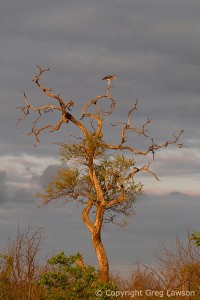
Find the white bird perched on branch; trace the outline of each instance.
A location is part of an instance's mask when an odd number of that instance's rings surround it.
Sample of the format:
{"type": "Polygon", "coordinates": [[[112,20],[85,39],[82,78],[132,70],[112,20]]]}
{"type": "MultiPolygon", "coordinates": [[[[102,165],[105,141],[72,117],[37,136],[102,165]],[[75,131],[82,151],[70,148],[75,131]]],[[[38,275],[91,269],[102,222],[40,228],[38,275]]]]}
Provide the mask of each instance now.
{"type": "Polygon", "coordinates": [[[110,85],[111,80],[112,80],[116,79],[116,75],[112,74],[114,75],[109,75],[104,77],[102,80],[107,80],[107,85],[110,85]]]}

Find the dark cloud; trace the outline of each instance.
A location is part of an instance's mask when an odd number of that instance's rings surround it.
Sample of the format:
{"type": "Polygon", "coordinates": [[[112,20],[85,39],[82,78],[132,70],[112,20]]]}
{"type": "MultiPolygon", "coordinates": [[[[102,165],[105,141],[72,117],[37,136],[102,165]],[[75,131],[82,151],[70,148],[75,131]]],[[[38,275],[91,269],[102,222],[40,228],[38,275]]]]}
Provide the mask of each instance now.
{"type": "Polygon", "coordinates": [[[32,194],[30,189],[21,188],[19,185],[18,187],[13,189],[13,188],[7,181],[6,175],[6,171],[0,171],[0,206],[1,204],[12,203],[28,203],[35,202],[34,195],[32,194]],[[14,195],[12,197],[11,193],[9,193],[10,190],[14,190],[12,191],[14,195]]]}
{"type": "Polygon", "coordinates": [[[181,193],[177,191],[174,191],[170,193],[171,196],[180,197],[189,197],[189,195],[182,193],[181,193]]]}
{"type": "Polygon", "coordinates": [[[23,188],[18,188],[20,189],[17,189],[14,196],[10,198],[10,202],[19,203],[28,203],[35,202],[35,200],[34,195],[31,195],[30,191],[23,188]]]}
{"type": "Polygon", "coordinates": [[[46,187],[47,186],[49,182],[51,182],[54,176],[56,176],[57,172],[60,167],[59,165],[50,165],[43,171],[42,175],[39,176],[38,180],[40,184],[44,187],[46,187]]]}

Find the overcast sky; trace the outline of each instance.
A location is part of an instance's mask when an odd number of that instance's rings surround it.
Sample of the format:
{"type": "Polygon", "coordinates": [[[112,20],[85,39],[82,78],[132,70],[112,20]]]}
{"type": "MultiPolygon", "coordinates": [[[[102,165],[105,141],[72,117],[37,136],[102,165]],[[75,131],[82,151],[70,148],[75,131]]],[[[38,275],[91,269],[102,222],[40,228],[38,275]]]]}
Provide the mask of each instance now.
{"type": "MultiPolygon", "coordinates": [[[[88,263],[96,264],[94,253],[90,243],[89,234],[82,224],[80,218],[81,210],[71,205],[59,205],[39,208],[33,194],[42,187],[42,180],[47,180],[55,171],[59,162],[58,149],[54,142],[69,141],[68,136],[76,133],[73,126],[66,126],[59,132],[41,136],[41,142],[37,147],[33,147],[33,137],[28,137],[21,133],[31,128],[30,118],[16,129],[16,124],[19,113],[15,107],[23,105],[23,91],[26,91],[29,101],[35,105],[48,104],[48,99],[41,95],[32,81],[37,71],[35,64],[51,70],[44,76],[43,81],[47,86],[51,87],[65,99],[73,99],[75,106],[73,111],[78,117],[83,103],[105,91],[105,82],[101,80],[107,74],[117,74],[117,79],[111,95],[117,99],[117,109],[111,121],[123,120],[137,98],[141,98],[137,113],[137,121],[140,123],[148,117],[153,117],[151,132],[156,141],[161,142],[171,137],[174,132],[184,129],[182,141],[188,148],[179,149],[172,147],[158,153],[153,168],[160,178],[159,182],[150,176],[144,176],[139,178],[144,184],[145,195],[135,205],[136,215],[130,220],[126,231],[118,231],[113,227],[106,226],[103,233],[103,240],[107,249],[112,270],[128,270],[138,258],[148,263],[154,263],[153,252],[161,239],[171,244],[177,234],[184,240],[187,228],[200,230],[199,212],[200,208],[200,117],[200,0],[103,0],[99,1],[85,0],[47,0],[9,0],[1,1],[0,8],[0,165],[0,246],[5,247],[8,236],[13,236],[18,223],[24,229],[30,221],[35,228],[44,227],[43,231],[46,238],[44,253],[50,256],[54,251],[65,250],[69,255],[80,250],[88,263]]],[[[118,134],[107,127],[106,136],[116,142],[118,134]]],[[[138,141],[138,147],[143,147],[142,142],[138,141]]]]}

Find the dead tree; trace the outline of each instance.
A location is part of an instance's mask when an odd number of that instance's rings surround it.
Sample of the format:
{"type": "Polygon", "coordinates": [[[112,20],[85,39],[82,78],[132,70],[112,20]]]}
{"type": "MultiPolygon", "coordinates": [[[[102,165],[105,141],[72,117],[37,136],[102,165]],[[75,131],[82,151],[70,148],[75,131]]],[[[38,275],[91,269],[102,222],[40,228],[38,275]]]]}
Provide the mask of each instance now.
{"type": "Polygon", "coordinates": [[[78,142],[71,144],[60,143],[60,153],[62,160],[66,165],[61,167],[51,183],[47,187],[44,194],[38,194],[46,204],[54,200],[63,199],[67,202],[73,200],[78,202],[83,206],[82,219],[91,234],[92,243],[98,260],[100,277],[101,281],[108,281],[109,277],[109,265],[106,252],[101,239],[102,223],[110,222],[122,225],[120,217],[122,216],[127,217],[133,213],[133,205],[137,197],[142,191],[142,183],[135,183],[135,175],[143,171],[152,174],[158,181],[158,177],[151,168],[152,158],[157,150],[168,147],[173,144],[180,148],[184,145],[178,141],[183,131],[182,129],[177,135],[174,133],[172,139],[159,144],[149,137],[147,126],[151,123],[152,119],[148,118],[139,129],[131,124],[131,117],[137,109],[139,101],[137,100],[130,109],[126,117],[126,121],[111,125],[119,127],[119,142],[116,144],[112,144],[106,141],[103,127],[105,119],[111,116],[116,106],[116,100],[110,96],[110,91],[113,87],[110,80],[115,78],[108,79],[105,93],[90,100],[82,109],[81,118],[78,120],[72,112],[74,102],[70,99],[66,101],[57,94],[52,92],[52,88],[44,87],[40,82],[41,77],[47,70],[37,66],[39,71],[33,80],[42,92],[47,96],[53,100],[55,104],[50,103],[44,106],[38,107],[32,106],[24,93],[25,106],[17,107],[21,110],[22,114],[18,121],[23,121],[32,112],[38,113],[32,124],[32,128],[28,135],[34,135],[36,143],[38,143],[41,132],[54,132],[70,122],[79,129],[81,135],[77,138],[78,142]],[[127,134],[130,132],[138,136],[143,136],[149,140],[149,145],[146,150],[141,150],[131,146],[127,141],[127,134]],[[44,115],[53,112],[59,112],[60,116],[59,121],[55,124],[49,123],[39,127],[39,122],[44,115]],[[149,162],[140,167],[136,167],[135,160],[136,156],[147,157],[149,154],[149,162]],[[74,161],[73,168],[68,162],[74,161]],[[130,154],[127,156],[123,155],[126,153],[130,154]],[[105,102],[102,108],[102,101],[105,102]],[[86,120],[89,120],[88,126],[86,120]]]}

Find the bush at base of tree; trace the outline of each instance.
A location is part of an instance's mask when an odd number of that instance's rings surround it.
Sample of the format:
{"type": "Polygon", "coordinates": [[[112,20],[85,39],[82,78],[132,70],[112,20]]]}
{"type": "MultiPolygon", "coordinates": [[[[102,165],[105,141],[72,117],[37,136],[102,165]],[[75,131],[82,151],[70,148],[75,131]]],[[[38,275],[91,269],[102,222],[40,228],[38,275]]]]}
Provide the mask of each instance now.
{"type": "Polygon", "coordinates": [[[66,300],[64,299],[73,300],[79,299],[86,300],[101,299],[103,300],[110,299],[106,294],[106,290],[116,290],[117,286],[112,282],[106,283],[99,281],[99,276],[98,272],[95,268],[91,266],[86,266],[88,267],[78,265],[78,262],[82,256],[78,253],[67,257],[63,251],[55,256],[48,260],[48,264],[51,270],[41,275],[40,281],[40,285],[44,286],[47,292],[46,296],[41,299],[44,300],[50,299],[59,300],[66,300]],[[102,294],[100,298],[96,295],[97,291],[101,291],[102,294]]]}
{"type": "Polygon", "coordinates": [[[195,232],[191,235],[191,239],[194,240],[197,247],[200,247],[200,231],[196,232],[195,232]]]}

